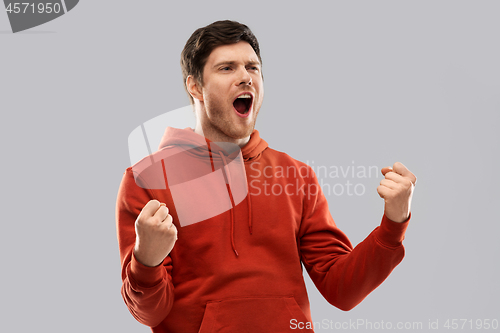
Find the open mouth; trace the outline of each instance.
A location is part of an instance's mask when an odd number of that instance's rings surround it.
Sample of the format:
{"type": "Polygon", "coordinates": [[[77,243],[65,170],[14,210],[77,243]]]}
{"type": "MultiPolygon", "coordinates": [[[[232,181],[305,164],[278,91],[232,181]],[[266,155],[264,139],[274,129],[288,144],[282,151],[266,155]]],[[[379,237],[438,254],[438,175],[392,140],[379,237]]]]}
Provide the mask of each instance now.
{"type": "Polygon", "coordinates": [[[234,108],[237,112],[239,114],[243,116],[248,114],[250,110],[252,103],[253,98],[251,94],[247,93],[244,93],[237,97],[233,103],[234,108]]]}

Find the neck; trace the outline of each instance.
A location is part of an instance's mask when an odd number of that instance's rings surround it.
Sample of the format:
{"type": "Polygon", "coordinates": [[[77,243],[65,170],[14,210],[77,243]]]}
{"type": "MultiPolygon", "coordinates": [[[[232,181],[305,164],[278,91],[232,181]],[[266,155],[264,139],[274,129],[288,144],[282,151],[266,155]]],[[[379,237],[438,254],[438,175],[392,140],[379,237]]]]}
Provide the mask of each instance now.
{"type": "Polygon", "coordinates": [[[244,138],[238,139],[230,137],[221,132],[209,127],[210,128],[202,128],[202,124],[197,120],[196,126],[194,132],[214,142],[225,142],[235,144],[241,148],[245,146],[250,139],[250,135],[244,138]]]}

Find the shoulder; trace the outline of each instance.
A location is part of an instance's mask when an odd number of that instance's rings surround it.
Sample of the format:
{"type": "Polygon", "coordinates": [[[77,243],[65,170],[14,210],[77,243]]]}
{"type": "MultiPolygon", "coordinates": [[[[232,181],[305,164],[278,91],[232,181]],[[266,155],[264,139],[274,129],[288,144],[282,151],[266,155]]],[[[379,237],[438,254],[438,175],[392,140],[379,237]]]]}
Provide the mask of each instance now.
{"type": "Polygon", "coordinates": [[[278,164],[288,165],[292,165],[309,169],[312,169],[308,164],[296,159],[292,157],[288,154],[284,152],[268,147],[266,150],[266,157],[267,157],[278,162],[278,164]]]}
{"type": "Polygon", "coordinates": [[[316,176],[312,167],[308,164],[294,158],[284,152],[268,147],[263,155],[263,158],[256,162],[259,164],[251,167],[253,169],[270,169],[266,172],[271,172],[270,170],[274,170],[278,174],[283,174],[293,178],[301,178],[307,182],[314,181],[316,176]]]}

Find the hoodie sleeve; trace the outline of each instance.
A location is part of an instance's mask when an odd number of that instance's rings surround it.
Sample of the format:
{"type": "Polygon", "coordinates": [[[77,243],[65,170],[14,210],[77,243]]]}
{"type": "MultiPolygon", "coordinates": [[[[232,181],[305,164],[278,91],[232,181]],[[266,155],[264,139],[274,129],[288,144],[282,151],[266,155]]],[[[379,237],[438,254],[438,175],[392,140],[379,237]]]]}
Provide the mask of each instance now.
{"type": "Polygon", "coordinates": [[[320,292],[329,303],[344,311],[350,310],[360,303],[364,298],[383,282],[404,257],[404,248],[402,243],[409,219],[403,223],[398,223],[390,220],[384,215],[379,226],[374,229],[365,239],[354,248],[345,234],[336,226],[328,208],[328,204],[315,175],[311,170],[312,177],[308,179],[310,190],[316,185],[318,190],[316,194],[308,193],[305,199],[301,225],[299,233],[299,243],[302,261],[311,278],[320,292]]]}
{"type": "Polygon", "coordinates": [[[124,175],[118,192],[116,210],[116,217],[118,240],[120,254],[122,275],[122,283],[121,294],[129,310],[136,320],[145,325],[152,327],[159,325],[169,313],[173,303],[174,291],[171,277],[172,263],[168,255],[160,266],[152,267],[146,266],[137,261],[133,253],[136,235],[135,230],[135,220],[146,203],[150,200],[155,198],[151,191],[137,186],[131,168],[128,168],[124,175]]]}

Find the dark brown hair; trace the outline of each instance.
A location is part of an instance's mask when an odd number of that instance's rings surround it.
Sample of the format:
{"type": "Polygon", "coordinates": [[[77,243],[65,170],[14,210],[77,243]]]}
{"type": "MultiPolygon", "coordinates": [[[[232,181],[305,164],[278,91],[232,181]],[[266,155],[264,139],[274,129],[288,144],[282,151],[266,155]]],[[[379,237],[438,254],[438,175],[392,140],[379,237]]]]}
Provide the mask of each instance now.
{"type": "Polygon", "coordinates": [[[226,20],[222,21],[218,21],[204,27],[197,29],[188,40],[181,54],[181,66],[183,77],[185,87],[192,105],[194,100],[187,90],[186,79],[191,74],[199,84],[203,86],[203,70],[210,53],[218,46],[236,43],[240,41],[245,41],[249,43],[262,63],[259,46],[257,39],[249,28],[245,25],[235,21],[226,20]]]}

